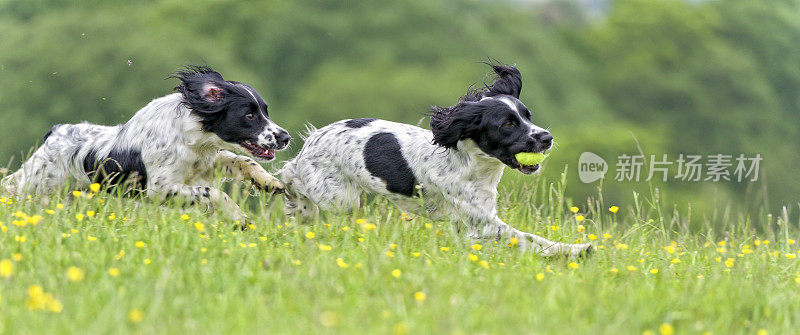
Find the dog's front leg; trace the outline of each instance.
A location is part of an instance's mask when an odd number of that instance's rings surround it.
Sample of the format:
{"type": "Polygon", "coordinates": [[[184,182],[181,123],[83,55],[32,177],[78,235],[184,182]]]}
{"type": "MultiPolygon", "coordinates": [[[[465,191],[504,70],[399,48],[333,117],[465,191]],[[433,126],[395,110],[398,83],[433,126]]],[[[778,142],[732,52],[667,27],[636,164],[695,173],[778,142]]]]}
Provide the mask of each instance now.
{"type": "Polygon", "coordinates": [[[548,257],[563,255],[573,258],[585,256],[592,252],[593,248],[592,244],[570,244],[552,241],[540,236],[530,233],[523,232],[512,227],[504,222],[499,217],[495,217],[487,223],[477,227],[473,233],[482,239],[493,239],[507,243],[512,243],[512,241],[516,241],[521,249],[530,251],[543,256],[548,257]]]}
{"type": "Polygon", "coordinates": [[[225,193],[214,187],[206,186],[194,186],[178,184],[172,184],[161,187],[148,189],[148,197],[160,199],[164,201],[171,200],[177,201],[183,204],[192,206],[200,204],[204,205],[211,211],[217,210],[222,212],[226,217],[239,222],[242,227],[246,227],[248,223],[246,215],[232,199],[225,193]]]}
{"type": "Polygon", "coordinates": [[[592,252],[593,248],[591,244],[570,244],[552,241],[537,235],[520,231],[503,222],[496,214],[496,209],[488,204],[492,199],[484,199],[480,201],[464,201],[458,200],[452,201],[456,208],[455,219],[464,224],[469,237],[476,240],[495,240],[504,243],[516,243],[520,249],[525,250],[547,257],[563,255],[573,258],[587,255],[592,252]]]}
{"type": "Polygon", "coordinates": [[[250,181],[254,186],[260,190],[271,193],[279,193],[283,191],[284,187],[282,182],[267,172],[262,166],[252,159],[246,156],[238,155],[226,150],[221,150],[218,154],[217,165],[221,167],[224,173],[236,179],[250,181]]]}

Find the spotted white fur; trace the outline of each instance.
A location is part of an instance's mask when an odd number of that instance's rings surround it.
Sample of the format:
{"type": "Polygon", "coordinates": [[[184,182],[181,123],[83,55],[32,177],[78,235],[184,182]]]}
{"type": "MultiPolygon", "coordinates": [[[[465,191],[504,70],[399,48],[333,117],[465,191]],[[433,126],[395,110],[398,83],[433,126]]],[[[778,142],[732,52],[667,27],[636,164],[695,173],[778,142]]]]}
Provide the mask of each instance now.
{"type": "MultiPolygon", "coordinates": [[[[87,123],[54,126],[44,142],[22,166],[19,170],[3,179],[2,186],[6,192],[20,196],[24,194],[46,195],[56,190],[66,183],[73,183],[76,188],[86,188],[92,181],[84,167],[84,161],[91,151],[98,157],[106,157],[112,150],[126,152],[134,150],[140,153],[147,175],[146,196],[160,199],[173,198],[181,202],[202,204],[211,209],[218,208],[224,215],[244,223],[247,216],[225,193],[212,186],[214,173],[219,166],[229,176],[250,181],[262,189],[282,189],[282,183],[270,175],[253,160],[225,150],[240,150],[240,146],[224,141],[214,133],[202,130],[200,119],[186,107],[180,93],[174,93],[154,100],[140,110],[125,124],[114,126],[104,126],[87,123]]],[[[273,133],[278,127],[271,120],[259,136],[260,145],[274,145],[275,137],[273,133]]]]}
{"type": "Polygon", "coordinates": [[[314,218],[319,210],[347,212],[360,206],[361,194],[365,192],[379,194],[389,199],[404,211],[425,214],[432,219],[452,219],[456,224],[456,230],[464,233],[470,238],[478,240],[500,240],[507,244],[514,237],[522,249],[546,256],[565,254],[572,257],[591,250],[591,244],[568,244],[551,241],[536,235],[520,231],[503,222],[497,215],[496,203],[498,195],[497,188],[505,166],[502,162],[482,151],[473,140],[468,139],[458,142],[457,150],[449,150],[433,143],[432,131],[410,125],[378,120],[356,127],[348,126],[346,119],[311,132],[299,154],[285,165],[279,173],[285,185],[286,206],[287,214],[303,219],[314,218]],[[365,159],[371,153],[365,150],[365,145],[370,138],[379,133],[390,133],[400,142],[401,154],[413,172],[419,193],[423,195],[423,209],[419,199],[388,191],[386,182],[367,171],[365,159]]]}

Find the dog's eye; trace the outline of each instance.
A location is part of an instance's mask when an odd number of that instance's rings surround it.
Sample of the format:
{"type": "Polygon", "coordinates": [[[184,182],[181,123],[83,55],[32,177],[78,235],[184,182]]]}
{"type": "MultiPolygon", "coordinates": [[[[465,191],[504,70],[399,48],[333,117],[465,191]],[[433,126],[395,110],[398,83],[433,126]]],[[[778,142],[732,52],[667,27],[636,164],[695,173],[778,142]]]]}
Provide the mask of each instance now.
{"type": "Polygon", "coordinates": [[[249,120],[253,120],[255,117],[254,113],[249,113],[244,116],[249,120]]]}
{"type": "Polygon", "coordinates": [[[516,125],[511,121],[506,121],[504,125],[504,127],[513,127],[516,125]]]}

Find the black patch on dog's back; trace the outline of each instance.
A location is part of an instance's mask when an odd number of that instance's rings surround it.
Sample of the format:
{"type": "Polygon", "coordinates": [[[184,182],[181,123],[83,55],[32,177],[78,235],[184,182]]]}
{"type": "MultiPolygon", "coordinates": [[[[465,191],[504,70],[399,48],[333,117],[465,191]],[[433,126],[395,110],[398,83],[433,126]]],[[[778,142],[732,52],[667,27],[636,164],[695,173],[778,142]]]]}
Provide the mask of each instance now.
{"type": "Polygon", "coordinates": [[[46,131],[48,132],[44,135],[42,143],[44,143],[48,138],[55,130],[57,128],[61,126],[63,124],[55,124],[50,130],[46,131]]]}
{"type": "Polygon", "coordinates": [[[360,118],[356,119],[352,119],[344,122],[347,127],[354,128],[360,128],[376,120],[375,118],[360,118]]]}
{"type": "Polygon", "coordinates": [[[409,197],[413,196],[416,179],[405,158],[403,157],[400,144],[394,134],[386,132],[382,132],[371,136],[366,142],[363,153],[367,170],[374,176],[386,181],[386,189],[391,192],[401,194],[409,197]]]}
{"type": "Polygon", "coordinates": [[[84,170],[92,181],[107,185],[118,185],[129,182],[129,186],[139,189],[144,189],[147,184],[147,172],[141,156],[141,152],[137,150],[124,151],[112,150],[107,157],[97,157],[94,151],[90,152],[83,161],[84,170]]]}

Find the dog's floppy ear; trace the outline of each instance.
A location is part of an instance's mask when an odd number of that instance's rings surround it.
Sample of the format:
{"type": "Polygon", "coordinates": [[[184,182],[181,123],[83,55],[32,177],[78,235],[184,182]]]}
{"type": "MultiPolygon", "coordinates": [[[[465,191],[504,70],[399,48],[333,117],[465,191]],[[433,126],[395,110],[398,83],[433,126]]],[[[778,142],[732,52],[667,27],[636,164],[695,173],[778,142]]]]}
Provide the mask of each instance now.
{"type": "Polygon", "coordinates": [[[482,111],[470,102],[460,102],[459,104],[449,107],[440,107],[436,106],[432,108],[430,126],[434,136],[433,142],[443,147],[457,150],[457,145],[458,141],[470,138],[480,127],[482,120],[482,111]]]}
{"type": "Polygon", "coordinates": [[[510,95],[518,99],[520,95],[522,84],[521,73],[516,67],[486,63],[492,67],[496,75],[494,83],[487,88],[486,96],[491,96],[501,94],[510,95]]]}
{"type": "Polygon", "coordinates": [[[223,104],[221,103],[225,98],[227,93],[224,87],[226,83],[222,76],[217,72],[206,66],[196,66],[190,65],[174,73],[170,78],[177,78],[181,82],[173,89],[183,95],[184,103],[194,111],[206,114],[213,114],[222,110],[223,104]]]}

